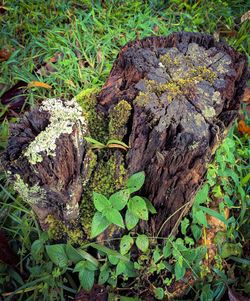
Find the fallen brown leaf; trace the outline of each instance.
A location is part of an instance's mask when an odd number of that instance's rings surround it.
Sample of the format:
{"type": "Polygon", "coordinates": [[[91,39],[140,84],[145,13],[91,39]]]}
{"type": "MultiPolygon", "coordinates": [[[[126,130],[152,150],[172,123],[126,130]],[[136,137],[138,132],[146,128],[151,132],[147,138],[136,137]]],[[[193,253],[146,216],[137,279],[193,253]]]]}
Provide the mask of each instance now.
{"type": "Polygon", "coordinates": [[[243,100],[244,102],[249,103],[250,103],[250,88],[248,87],[246,87],[244,91],[243,100]]]}
{"type": "Polygon", "coordinates": [[[28,88],[37,87],[41,87],[46,89],[50,89],[53,87],[43,82],[36,81],[32,81],[28,83],[28,88]]]}
{"type": "Polygon", "coordinates": [[[9,58],[11,54],[7,49],[4,48],[0,50],[0,62],[7,61],[9,58]]]}
{"type": "Polygon", "coordinates": [[[99,65],[102,61],[102,52],[100,48],[97,52],[97,62],[99,65]]]}
{"type": "Polygon", "coordinates": [[[244,14],[242,15],[241,19],[241,23],[242,23],[247,20],[250,20],[250,10],[248,11],[244,14]]]}
{"type": "Polygon", "coordinates": [[[244,134],[246,134],[250,136],[250,127],[246,125],[245,121],[241,120],[238,122],[238,131],[244,134]]]}

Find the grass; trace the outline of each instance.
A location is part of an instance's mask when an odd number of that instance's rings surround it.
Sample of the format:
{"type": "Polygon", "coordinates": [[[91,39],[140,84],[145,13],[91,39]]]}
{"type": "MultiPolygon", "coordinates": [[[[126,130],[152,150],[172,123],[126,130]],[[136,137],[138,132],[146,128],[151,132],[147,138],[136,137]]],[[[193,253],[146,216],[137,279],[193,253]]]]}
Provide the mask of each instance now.
{"type": "MultiPolygon", "coordinates": [[[[102,86],[107,78],[113,63],[121,47],[128,42],[137,38],[156,35],[167,35],[174,31],[196,31],[209,33],[217,37],[223,38],[236,49],[245,53],[249,58],[250,48],[250,21],[241,22],[240,18],[250,8],[250,4],[243,0],[184,1],[179,0],[161,1],[92,1],[88,0],[80,1],[45,1],[3,0],[2,5],[4,12],[0,14],[0,50],[4,48],[11,54],[9,59],[0,63],[0,97],[11,87],[20,80],[28,83],[35,81],[43,82],[53,87],[49,89],[38,87],[26,87],[23,92],[28,106],[32,107],[42,100],[47,97],[58,97],[70,99],[84,89],[102,86]]],[[[70,299],[77,288],[77,284],[68,271],[62,271],[52,265],[47,256],[35,252],[33,243],[37,238],[46,240],[29,208],[11,189],[2,173],[0,198],[1,206],[0,213],[1,227],[8,235],[12,248],[17,251],[20,257],[19,272],[0,263],[0,293],[16,291],[18,300],[63,300],[70,299]],[[25,271],[30,273],[25,282],[20,277],[25,271]]],[[[241,171],[238,175],[240,182],[246,175],[247,162],[244,157],[247,153],[248,142],[245,137],[233,136],[237,147],[234,151],[237,155],[237,163],[234,168],[241,171]]],[[[0,150],[5,148],[8,135],[8,123],[17,119],[13,116],[11,119],[3,118],[0,129],[0,150]]],[[[241,213],[241,225],[246,222],[246,214],[241,213]]],[[[2,115],[7,108],[1,105],[2,115]]],[[[6,295],[6,300],[10,300],[11,296],[6,295]]]]}

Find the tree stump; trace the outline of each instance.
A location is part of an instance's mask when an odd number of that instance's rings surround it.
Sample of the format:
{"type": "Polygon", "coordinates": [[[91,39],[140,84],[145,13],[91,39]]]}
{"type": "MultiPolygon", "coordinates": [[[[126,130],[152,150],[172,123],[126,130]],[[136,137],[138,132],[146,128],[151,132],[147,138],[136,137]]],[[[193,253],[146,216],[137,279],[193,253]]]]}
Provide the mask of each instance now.
{"type": "MultiPolygon", "coordinates": [[[[158,212],[148,221],[140,224],[141,230],[152,235],[167,235],[174,230],[180,219],[188,210],[195,193],[202,183],[207,169],[207,163],[211,162],[214,152],[237,116],[241,98],[248,76],[246,57],[225,44],[214,40],[212,36],[196,33],[174,33],[167,37],[151,37],[129,43],[122,48],[114,64],[109,77],[100,92],[88,89],[69,102],[58,100],[46,100],[42,106],[28,113],[16,124],[12,125],[8,146],[3,156],[3,164],[13,182],[14,186],[24,199],[30,203],[44,229],[54,229],[55,237],[70,238],[75,242],[88,236],[94,209],[91,198],[94,190],[108,196],[122,187],[128,176],[139,171],[146,171],[146,182],[140,193],[151,201],[158,212]],[[118,149],[109,149],[93,150],[90,144],[83,139],[86,135],[104,143],[111,139],[118,139],[130,145],[128,152],[118,149]],[[163,222],[170,217],[168,223],[163,222]]],[[[107,231],[109,236],[114,235],[114,228],[107,231]]]]}

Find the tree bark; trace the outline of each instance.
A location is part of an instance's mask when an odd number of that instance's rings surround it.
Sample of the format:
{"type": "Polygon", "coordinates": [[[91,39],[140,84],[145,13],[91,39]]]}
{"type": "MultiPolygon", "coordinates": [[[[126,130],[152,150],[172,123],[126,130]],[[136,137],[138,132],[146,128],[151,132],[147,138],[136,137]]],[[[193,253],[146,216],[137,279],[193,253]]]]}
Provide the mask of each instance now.
{"type": "MultiPolygon", "coordinates": [[[[181,217],[188,211],[197,190],[202,184],[207,168],[207,163],[212,161],[214,152],[237,116],[246,81],[249,76],[246,57],[222,42],[217,43],[212,36],[196,33],[174,33],[167,37],[151,37],[129,43],[121,49],[105,84],[95,99],[93,112],[83,103],[83,111],[86,121],[79,118],[68,119],[72,131],[62,130],[61,135],[54,139],[55,147],[54,153],[48,152],[45,148],[38,150],[38,161],[30,162],[28,147],[51,123],[52,112],[45,107],[28,112],[20,122],[12,126],[8,147],[3,157],[4,168],[8,170],[16,188],[31,204],[38,217],[43,228],[48,229],[47,217],[51,215],[67,224],[78,219],[86,235],[85,223],[86,201],[91,202],[90,197],[92,190],[99,189],[97,184],[103,180],[101,172],[104,168],[114,180],[100,188],[100,192],[107,195],[122,187],[124,182],[129,175],[142,170],[146,172],[146,182],[140,194],[148,198],[156,208],[157,214],[151,217],[149,221],[140,224],[141,230],[152,235],[167,235],[174,231],[181,217]],[[111,138],[122,140],[130,145],[128,153],[121,150],[109,150],[93,151],[81,137],[85,135],[100,139],[104,142],[111,138]],[[28,190],[25,196],[22,192],[23,188],[15,183],[21,179],[28,190]],[[37,197],[40,201],[33,201],[37,197]]],[[[79,113],[78,105],[70,105],[79,113]]],[[[68,104],[62,104],[66,109],[68,104]]]]}

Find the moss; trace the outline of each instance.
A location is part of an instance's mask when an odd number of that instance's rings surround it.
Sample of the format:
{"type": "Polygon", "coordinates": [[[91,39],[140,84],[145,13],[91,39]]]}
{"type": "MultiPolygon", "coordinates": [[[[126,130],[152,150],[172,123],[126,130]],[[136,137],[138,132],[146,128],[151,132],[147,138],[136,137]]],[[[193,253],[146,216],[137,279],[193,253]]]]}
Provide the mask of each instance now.
{"type": "Polygon", "coordinates": [[[44,111],[48,111],[50,114],[50,123],[45,130],[41,132],[36,136],[35,140],[30,143],[24,154],[28,159],[31,164],[39,163],[43,161],[43,157],[41,153],[44,153],[48,156],[55,156],[56,145],[56,141],[60,136],[61,134],[65,133],[69,134],[72,133],[73,127],[76,124],[83,134],[87,131],[87,125],[86,121],[82,115],[82,111],[79,105],[73,100],[65,102],[59,99],[49,99],[44,101],[42,106],[41,106],[40,110],[44,111]]]}
{"type": "Polygon", "coordinates": [[[85,90],[76,96],[75,98],[78,103],[81,107],[83,112],[83,116],[84,116],[88,123],[89,130],[90,134],[91,137],[101,142],[106,143],[108,138],[108,131],[107,122],[103,113],[101,112],[97,112],[96,105],[97,105],[97,101],[96,97],[98,89],[87,89],[89,90],[85,90]]]}
{"type": "Polygon", "coordinates": [[[116,154],[112,154],[107,162],[102,160],[94,172],[88,185],[84,192],[83,197],[80,208],[81,212],[80,213],[82,226],[85,232],[89,235],[90,233],[91,223],[95,210],[93,203],[92,198],[93,191],[103,194],[108,197],[116,191],[122,188],[126,178],[127,172],[121,159],[116,154]]]}
{"type": "Polygon", "coordinates": [[[50,237],[54,240],[65,240],[71,243],[72,244],[77,244],[77,245],[81,244],[84,236],[84,232],[79,228],[79,224],[77,222],[73,222],[69,224],[66,224],[52,216],[53,215],[48,215],[45,221],[47,223],[48,227],[48,233],[50,237]]]}
{"type": "Polygon", "coordinates": [[[130,116],[131,112],[131,106],[127,101],[123,100],[122,99],[119,103],[110,110],[109,115],[110,120],[109,121],[109,138],[112,139],[116,139],[121,140],[126,135],[127,129],[126,125],[130,116]]]}
{"type": "Polygon", "coordinates": [[[19,174],[15,174],[15,177],[14,188],[20,195],[23,200],[30,204],[36,204],[37,202],[41,202],[46,200],[46,191],[43,189],[37,184],[31,187],[26,183],[24,182],[19,174]]]}
{"type": "MultiPolygon", "coordinates": [[[[94,191],[101,193],[108,197],[123,186],[123,183],[126,176],[126,170],[120,156],[116,156],[115,152],[106,149],[94,151],[89,149],[86,154],[83,164],[84,168],[82,176],[83,178],[83,195],[80,207],[80,217],[82,226],[86,235],[90,234],[91,223],[95,210],[92,199],[93,190],[94,191]]],[[[126,133],[126,125],[131,112],[131,107],[129,103],[124,100],[119,101],[109,112],[109,122],[106,120],[104,115],[96,109],[97,102],[96,98],[97,90],[93,89],[90,89],[79,94],[76,99],[82,109],[84,117],[87,121],[89,126],[90,136],[95,139],[103,143],[106,143],[108,139],[115,139],[122,140],[122,139],[126,133]]]]}
{"type": "Polygon", "coordinates": [[[83,173],[83,187],[85,187],[88,183],[90,179],[95,167],[97,163],[97,155],[90,149],[89,149],[86,154],[84,160],[83,164],[84,168],[83,173]]]}

